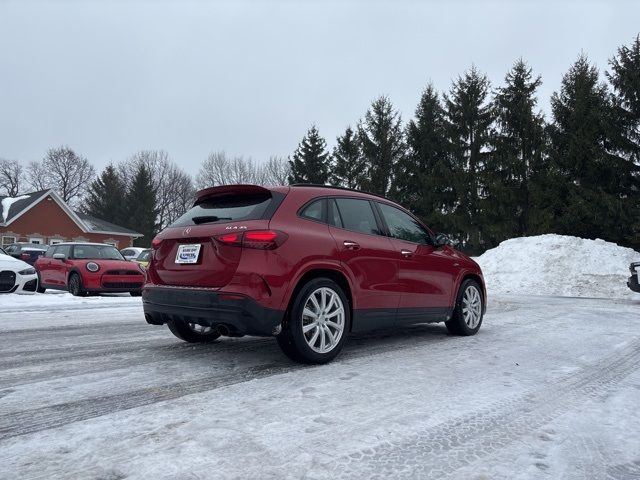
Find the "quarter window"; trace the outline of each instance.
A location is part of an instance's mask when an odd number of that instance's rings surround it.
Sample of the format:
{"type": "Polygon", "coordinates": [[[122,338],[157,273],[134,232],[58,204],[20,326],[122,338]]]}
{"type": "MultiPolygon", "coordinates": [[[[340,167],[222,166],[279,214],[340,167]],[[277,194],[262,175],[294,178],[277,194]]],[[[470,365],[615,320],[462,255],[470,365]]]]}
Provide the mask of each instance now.
{"type": "Polygon", "coordinates": [[[319,200],[315,201],[303,209],[300,215],[305,218],[318,221],[323,221],[323,212],[324,198],[319,200]]]}
{"type": "Polygon", "coordinates": [[[368,234],[380,234],[376,220],[370,202],[366,200],[353,199],[349,198],[339,198],[335,200],[339,210],[343,225],[345,229],[368,234]]]}
{"type": "Polygon", "coordinates": [[[383,216],[386,222],[392,237],[411,242],[420,244],[431,243],[429,234],[425,230],[416,220],[406,213],[395,207],[382,203],[378,203],[383,216]]]}

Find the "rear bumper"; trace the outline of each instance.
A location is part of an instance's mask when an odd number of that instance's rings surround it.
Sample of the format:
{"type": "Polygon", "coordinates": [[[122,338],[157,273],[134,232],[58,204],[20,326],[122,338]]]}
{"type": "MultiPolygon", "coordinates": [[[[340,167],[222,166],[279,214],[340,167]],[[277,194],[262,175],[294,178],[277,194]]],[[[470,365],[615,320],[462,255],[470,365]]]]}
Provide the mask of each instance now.
{"type": "Polygon", "coordinates": [[[638,281],[638,277],[637,275],[634,275],[630,276],[627,282],[627,285],[632,291],[640,293],[640,285],[638,281]]]}
{"type": "Polygon", "coordinates": [[[172,321],[181,321],[214,327],[225,325],[234,335],[244,335],[269,336],[274,335],[274,330],[282,321],[285,312],[266,308],[251,298],[244,295],[200,289],[145,286],[142,293],[143,307],[146,319],[148,323],[160,325],[172,321]]]}

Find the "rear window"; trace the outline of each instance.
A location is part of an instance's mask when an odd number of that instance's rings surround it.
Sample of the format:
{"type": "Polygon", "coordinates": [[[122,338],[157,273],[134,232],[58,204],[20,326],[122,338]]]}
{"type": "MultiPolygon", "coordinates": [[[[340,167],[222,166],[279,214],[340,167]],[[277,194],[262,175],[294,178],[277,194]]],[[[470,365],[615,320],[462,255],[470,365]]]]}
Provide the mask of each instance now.
{"type": "Polygon", "coordinates": [[[270,218],[279,203],[277,199],[268,194],[237,195],[208,199],[195,206],[174,222],[171,227],[182,227],[200,224],[223,223],[246,220],[254,220],[270,218]]]}

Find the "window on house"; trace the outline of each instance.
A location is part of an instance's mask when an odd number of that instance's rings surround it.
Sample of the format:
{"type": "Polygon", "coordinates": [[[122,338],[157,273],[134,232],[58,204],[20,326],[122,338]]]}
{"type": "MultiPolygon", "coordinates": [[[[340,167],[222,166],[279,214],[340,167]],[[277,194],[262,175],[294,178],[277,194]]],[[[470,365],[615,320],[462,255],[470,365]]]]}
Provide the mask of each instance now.
{"type": "Polygon", "coordinates": [[[44,243],[43,238],[39,237],[30,237],[29,239],[29,243],[34,244],[42,244],[44,243]]]}
{"type": "Polygon", "coordinates": [[[2,236],[1,242],[3,247],[11,244],[16,243],[16,237],[14,236],[2,236]]]}
{"type": "Polygon", "coordinates": [[[55,239],[51,239],[49,242],[50,245],[56,245],[62,243],[63,240],[55,239]]]}

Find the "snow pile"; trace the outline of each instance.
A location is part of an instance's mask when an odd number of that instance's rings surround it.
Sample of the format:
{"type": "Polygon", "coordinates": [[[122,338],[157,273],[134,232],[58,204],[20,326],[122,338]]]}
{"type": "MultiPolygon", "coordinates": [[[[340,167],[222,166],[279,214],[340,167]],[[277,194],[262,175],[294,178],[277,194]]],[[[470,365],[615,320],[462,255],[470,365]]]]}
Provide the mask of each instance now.
{"type": "Polygon", "coordinates": [[[0,202],[1,206],[2,216],[3,222],[7,223],[6,222],[9,216],[9,211],[12,205],[16,202],[20,200],[29,198],[29,196],[27,195],[16,197],[6,197],[0,202]]]}
{"type": "Polygon", "coordinates": [[[516,238],[502,242],[499,246],[486,252],[475,259],[480,265],[483,271],[489,293],[509,293],[590,297],[623,298],[638,295],[628,289],[626,282],[629,276],[629,264],[634,261],[640,261],[640,254],[632,249],[601,240],[587,240],[576,237],[549,234],[540,236],[516,238]]]}

